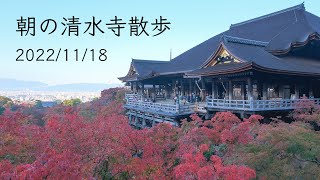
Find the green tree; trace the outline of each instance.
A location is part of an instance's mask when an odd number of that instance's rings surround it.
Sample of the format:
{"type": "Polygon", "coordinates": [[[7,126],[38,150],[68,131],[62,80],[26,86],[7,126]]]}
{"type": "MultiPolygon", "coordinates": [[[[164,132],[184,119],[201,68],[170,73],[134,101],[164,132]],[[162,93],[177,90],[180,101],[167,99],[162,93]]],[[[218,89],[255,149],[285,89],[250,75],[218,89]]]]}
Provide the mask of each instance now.
{"type": "Polygon", "coordinates": [[[0,96],[0,106],[6,105],[7,104],[13,101],[10,99],[10,98],[2,96],[0,96]]]}
{"type": "Polygon", "coordinates": [[[34,107],[37,108],[43,108],[42,101],[38,100],[36,100],[35,103],[34,107]]]}
{"type": "Polygon", "coordinates": [[[78,98],[74,99],[66,100],[63,101],[63,105],[68,106],[74,106],[82,103],[82,101],[78,98]]]}
{"type": "Polygon", "coordinates": [[[5,110],[5,108],[1,106],[0,107],[0,116],[5,110]]]}
{"type": "Polygon", "coordinates": [[[5,111],[5,107],[9,106],[9,107],[13,104],[11,99],[7,97],[1,96],[0,97],[0,115],[5,111]]]}

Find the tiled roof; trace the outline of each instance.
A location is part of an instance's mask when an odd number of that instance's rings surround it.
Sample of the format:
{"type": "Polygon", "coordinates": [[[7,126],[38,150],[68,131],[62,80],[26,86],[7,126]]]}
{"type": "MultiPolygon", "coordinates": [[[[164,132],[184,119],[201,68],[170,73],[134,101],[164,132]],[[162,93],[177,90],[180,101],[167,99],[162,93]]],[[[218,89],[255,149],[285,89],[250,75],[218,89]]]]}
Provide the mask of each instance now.
{"type": "MultiPolygon", "coordinates": [[[[151,74],[161,75],[179,73],[189,73],[193,71],[199,72],[198,69],[204,68],[203,66],[217,51],[221,44],[225,44],[232,55],[242,59],[245,62],[250,62],[259,66],[276,70],[283,71],[305,73],[315,73],[320,74],[319,66],[320,61],[308,58],[299,58],[279,56],[279,53],[287,53],[294,44],[305,44],[311,37],[320,41],[320,18],[306,11],[303,4],[300,5],[285,9],[280,11],[256,18],[236,24],[231,25],[230,29],[211,38],[183,53],[170,61],[162,62],[156,61],[150,62],[138,60],[133,60],[132,63],[138,72],[138,77],[147,77],[151,74]]],[[[216,68],[211,68],[212,72],[216,68]]]]}

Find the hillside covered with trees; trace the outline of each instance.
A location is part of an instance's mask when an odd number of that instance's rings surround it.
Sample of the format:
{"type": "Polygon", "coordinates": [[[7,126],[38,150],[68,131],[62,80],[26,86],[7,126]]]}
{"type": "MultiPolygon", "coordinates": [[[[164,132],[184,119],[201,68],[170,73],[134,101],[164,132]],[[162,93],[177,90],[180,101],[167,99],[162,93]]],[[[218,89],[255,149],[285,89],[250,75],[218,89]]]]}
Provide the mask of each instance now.
{"type": "Polygon", "coordinates": [[[49,108],[44,108],[40,106],[32,106],[14,105],[8,98],[0,98],[0,179],[7,179],[320,179],[320,136],[319,132],[320,118],[320,108],[307,101],[298,105],[302,107],[290,114],[294,121],[288,123],[276,118],[272,119],[271,123],[263,123],[263,117],[259,115],[253,115],[247,119],[241,119],[229,112],[218,113],[210,120],[204,121],[196,115],[192,115],[189,119],[183,120],[180,127],[174,127],[165,123],[161,123],[150,129],[137,130],[129,126],[123,107],[125,90],[120,88],[103,90],[99,99],[86,103],[68,103],[49,108]]]}

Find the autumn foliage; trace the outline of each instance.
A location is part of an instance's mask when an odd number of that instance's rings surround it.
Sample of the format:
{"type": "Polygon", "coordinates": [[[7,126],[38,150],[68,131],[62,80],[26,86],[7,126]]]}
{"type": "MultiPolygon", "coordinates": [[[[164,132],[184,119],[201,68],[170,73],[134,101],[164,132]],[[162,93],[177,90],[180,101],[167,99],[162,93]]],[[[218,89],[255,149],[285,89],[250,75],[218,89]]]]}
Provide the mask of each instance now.
{"type": "Polygon", "coordinates": [[[242,120],[230,112],[217,113],[211,120],[203,121],[198,115],[191,115],[191,121],[183,120],[179,128],[165,123],[161,123],[150,129],[137,130],[128,125],[128,121],[122,108],[124,89],[110,89],[103,92],[101,98],[89,103],[72,106],[59,105],[48,109],[43,109],[44,113],[36,118],[31,114],[26,112],[23,107],[13,111],[6,109],[0,117],[0,179],[231,179],[253,179],[257,177],[255,166],[233,156],[238,148],[254,144],[264,139],[261,133],[268,134],[260,123],[262,117],[258,115],[253,115],[247,119],[242,120]],[[44,121],[43,125],[38,123],[39,118],[44,121]]]}

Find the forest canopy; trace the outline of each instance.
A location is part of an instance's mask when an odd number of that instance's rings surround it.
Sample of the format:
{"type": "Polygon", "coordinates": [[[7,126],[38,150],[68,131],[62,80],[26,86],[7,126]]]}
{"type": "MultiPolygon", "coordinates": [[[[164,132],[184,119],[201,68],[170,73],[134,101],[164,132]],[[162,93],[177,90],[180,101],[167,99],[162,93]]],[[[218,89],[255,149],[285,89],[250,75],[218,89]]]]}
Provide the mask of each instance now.
{"type": "Polygon", "coordinates": [[[64,103],[51,108],[40,108],[36,106],[5,106],[11,100],[1,97],[0,101],[3,111],[0,117],[0,179],[256,179],[320,179],[320,138],[318,129],[320,120],[320,107],[307,103],[301,105],[305,108],[294,111],[291,115],[294,121],[290,123],[286,123],[276,118],[269,124],[262,123],[263,117],[259,115],[253,115],[246,119],[241,119],[229,112],[219,112],[210,120],[204,121],[195,114],[188,119],[183,120],[179,128],[165,123],[161,123],[149,129],[138,130],[131,127],[122,107],[126,90],[119,88],[103,90],[100,98],[88,103],[81,103],[77,101],[64,103]]]}

